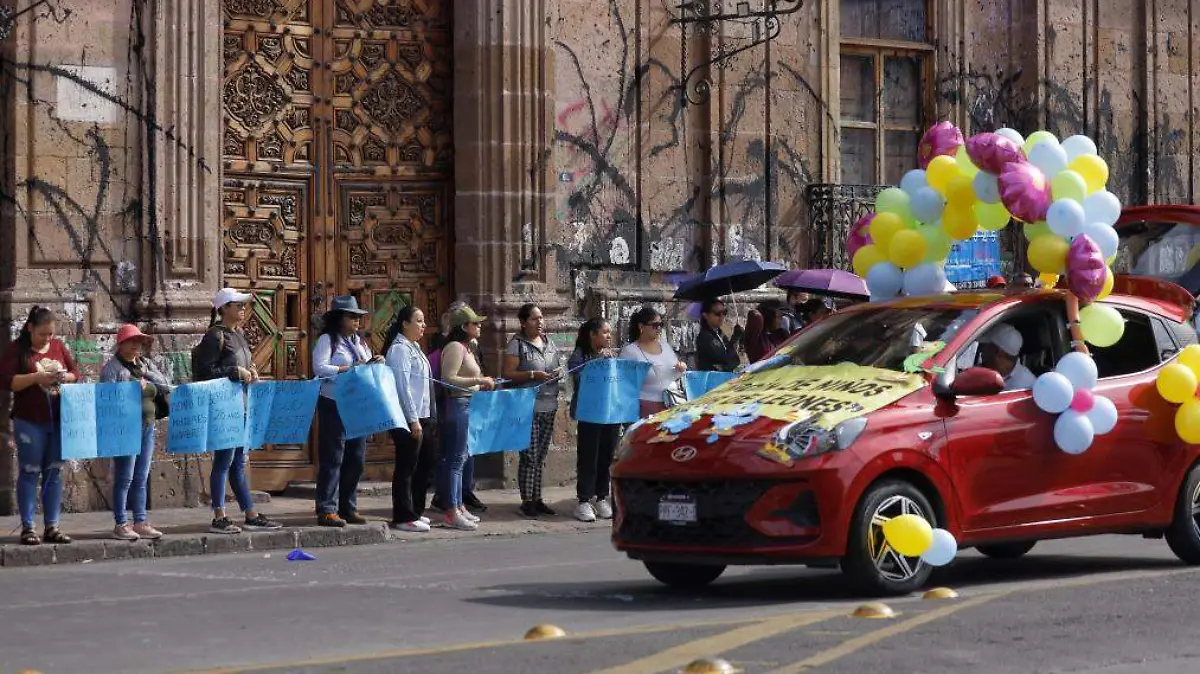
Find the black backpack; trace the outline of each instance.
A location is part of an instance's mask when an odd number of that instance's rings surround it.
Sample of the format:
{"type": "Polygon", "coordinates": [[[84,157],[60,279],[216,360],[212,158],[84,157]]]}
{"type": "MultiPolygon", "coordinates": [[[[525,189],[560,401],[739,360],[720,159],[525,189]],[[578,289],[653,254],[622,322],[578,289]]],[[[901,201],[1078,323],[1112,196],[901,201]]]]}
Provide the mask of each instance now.
{"type": "MultiPolygon", "coordinates": [[[[201,344],[198,343],[191,351],[191,369],[193,381],[204,381],[210,379],[209,372],[200,373],[200,365],[197,359],[197,353],[201,344]]],[[[217,331],[219,348],[218,349],[218,360],[221,354],[224,350],[226,341],[225,331],[221,328],[215,328],[217,331]]],[[[204,341],[202,337],[201,343],[204,341]]]]}

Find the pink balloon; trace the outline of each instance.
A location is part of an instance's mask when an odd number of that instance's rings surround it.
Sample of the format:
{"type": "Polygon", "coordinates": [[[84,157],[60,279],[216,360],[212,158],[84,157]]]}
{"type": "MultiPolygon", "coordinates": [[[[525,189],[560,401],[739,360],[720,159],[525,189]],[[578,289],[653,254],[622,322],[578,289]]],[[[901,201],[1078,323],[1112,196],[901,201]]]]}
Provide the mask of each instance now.
{"type": "Polygon", "coordinates": [[[1024,152],[1020,145],[1006,137],[991,133],[983,133],[972,137],[966,141],[966,148],[968,155],[974,164],[982,170],[993,175],[1000,175],[1004,170],[1006,165],[1012,163],[1024,163],[1026,159],[1024,152]]]}
{"type": "Polygon", "coordinates": [[[1106,264],[1100,247],[1088,236],[1082,234],[1075,237],[1070,244],[1067,259],[1067,287],[1085,304],[1093,302],[1102,290],[1107,276],[1106,264]]]}
{"type": "Polygon", "coordinates": [[[1027,223],[1036,222],[1044,219],[1052,199],[1050,184],[1041,170],[1026,162],[1005,164],[999,178],[1002,203],[1015,218],[1027,223]]]}
{"type": "Polygon", "coordinates": [[[948,121],[943,121],[930,128],[923,136],[918,147],[918,166],[924,170],[935,157],[944,155],[953,156],[964,143],[964,138],[962,133],[958,128],[948,121]]]}
{"type": "Polygon", "coordinates": [[[850,228],[847,243],[847,254],[851,260],[859,248],[872,243],[869,233],[869,226],[874,218],[874,214],[869,214],[861,218],[850,228]]]}
{"type": "Polygon", "coordinates": [[[1071,409],[1077,412],[1085,414],[1091,410],[1095,403],[1094,395],[1091,390],[1079,388],[1075,390],[1074,396],[1071,403],[1071,409]]]}

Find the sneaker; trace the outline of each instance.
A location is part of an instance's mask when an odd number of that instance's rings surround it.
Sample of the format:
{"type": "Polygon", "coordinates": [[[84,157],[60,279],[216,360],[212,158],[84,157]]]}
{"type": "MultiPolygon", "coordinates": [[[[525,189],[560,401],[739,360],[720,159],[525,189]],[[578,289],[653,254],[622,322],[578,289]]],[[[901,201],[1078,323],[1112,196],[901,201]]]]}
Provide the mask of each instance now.
{"type": "Polygon", "coordinates": [[[265,530],[274,530],[282,528],[282,524],[269,519],[264,515],[259,513],[252,517],[245,518],[245,529],[250,531],[265,530]]]}
{"type": "Polygon", "coordinates": [[[556,515],[556,511],[552,509],[540,499],[534,502],[534,507],[537,513],[543,515],[552,516],[556,515]]]}
{"type": "Polygon", "coordinates": [[[346,526],[346,522],[339,516],[333,513],[324,513],[319,515],[318,516],[318,525],[328,527],[341,528],[346,526]]]}
{"type": "Polygon", "coordinates": [[[444,526],[448,528],[464,531],[473,531],[477,529],[478,525],[462,516],[460,510],[454,513],[448,514],[444,521],[444,526]]]}
{"type": "Polygon", "coordinates": [[[368,523],[368,520],[360,515],[356,512],[349,512],[339,515],[347,524],[354,525],[364,525],[368,523]]]}
{"type": "Polygon", "coordinates": [[[482,513],[487,511],[488,507],[480,501],[476,495],[473,492],[469,492],[463,495],[463,503],[469,510],[482,513]]]}
{"type": "Polygon", "coordinates": [[[417,520],[412,522],[402,523],[392,523],[391,528],[398,531],[414,533],[423,533],[428,532],[432,529],[429,524],[417,520]]]}
{"type": "Polygon", "coordinates": [[[607,520],[613,518],[614,514],[610,500],[606,498],[602,499],[598,499],[595,506],[595,513],[598,518],[607,520]]]}
{"type": "Polygon", "coordinates": [[[136,523],[133,526],[133,532],[140,536],[141,538],[153,540],[161,538],[163,534],[162,532],[156,529],[146,522],[136,523]]]}
{"type": "Polygon", "coordinates": [[[461,516],[469,521],[476,523],[480,522],[481,520],[479,517],[473,514],[465,507],[460,507],[459,512],[461,516]]]}
{"type": "Polygon", "coordinates": [[[127,523],[115,525],[113,532],[113,538],[117,540],[130,541],[136,541],[140,539],[140,535],[134,531],[133,525],[127,523]]]}
{"type": "Polygon", "coordinates": [[[523,502],[519,508],[519,514],[526,518],[534,519],[538,517],[538,512],[534,503],[526,501],[528,502],[523,502]]]}
{"type": "Polygon", "coordinates": [[[431,521],[430,517],[422,516],[418,518],[418,521],[426,525],[431,525],[431,521]]]}
{"type": "Polygon", "coordinates": [[[574,517],[581,522],[594,522],[596,519],[596,513],[593,509],[592,505],[588,502],[579,502],[574,512],[574,517]]]}
{"type": "Polygon", "coordinates": [[[220,534],[240,534],[243,529],[233,524],[231,520],[227,517],[220,518],[215,518],[211,521],[210,532],[220,534]]]}

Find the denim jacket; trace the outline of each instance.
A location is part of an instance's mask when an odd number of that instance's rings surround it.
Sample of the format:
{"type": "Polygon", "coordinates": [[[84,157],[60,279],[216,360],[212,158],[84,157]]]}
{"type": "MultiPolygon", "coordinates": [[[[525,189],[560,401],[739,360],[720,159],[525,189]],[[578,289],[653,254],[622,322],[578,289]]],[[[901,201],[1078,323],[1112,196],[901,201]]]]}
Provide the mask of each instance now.
{"type": "Polygon", "coordinates": [[[386,364],[393,370],[399,399],[405,417],[409,424],[431,417],[430,363],[420,346],[399,334],[386,353],[386,364]]]}

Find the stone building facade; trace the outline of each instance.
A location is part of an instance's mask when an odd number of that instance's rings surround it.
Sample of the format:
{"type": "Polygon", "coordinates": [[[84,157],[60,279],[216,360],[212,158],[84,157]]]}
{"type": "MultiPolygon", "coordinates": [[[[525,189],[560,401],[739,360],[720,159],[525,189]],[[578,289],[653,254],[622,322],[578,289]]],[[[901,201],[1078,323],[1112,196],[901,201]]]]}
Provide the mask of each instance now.
{"type": "MultiPolygon", "coordinates": [[[[179,380],[188,378],[188,351],[206,326],[211,295],[224,284],[257,294],[249,332],[260,369],[274,377],[306,377],[313,325],[333,294],[352,293],[369,309],[376,344],[398,306],[414,302],[435,318],[455,299],[466,299],[490,317],[483,347],[492,368],[522,302],[538,301],[564,347],[581,317],[600,314],[618,322],[642,302],[660,304],[673,316],[670,337],[685,345],[695,328],[669,300],[674,279],[737,256],[823,266],[841,264],[844,226],[865,208],[877,184],[894,182],[909,167],[922,128],[948,118],[971,133],[1006,126],[1093,135],[1112,166],[1115,189],[1127,203],[1192,202],[1196,191],[1200,54],[1190,46],[1200,23],[1200,0],[254,0],[0,0],[0,316],[10,340],[34,303],[58,309],[61,330],[87,371],[96,373],[121,322],[134,321],[157,338],[156,355],[179,380]]],[[[151,490],[155,506],[202,504],[207,490],[203,459],[158,456],[151,490]]],[[[253,482],[272,491],[313,476],[314,450],[302,445],[255,453],[253,482]]],[[[68,504],[75,509],[107,507],[107,461],[68,466],[68,504]]],[[[0,512],[11,507],[14,464],[6,423],[0,426],[0,512]]],[[[371,447],[372,475],[386,475],[391,452],[384,443],[371,447]]],[[[565,478],[573,471],[567,435],[551,460],[565,478]]],[[[501,479],[512,471],[498,462],[481,470],[501,479]]]]}

